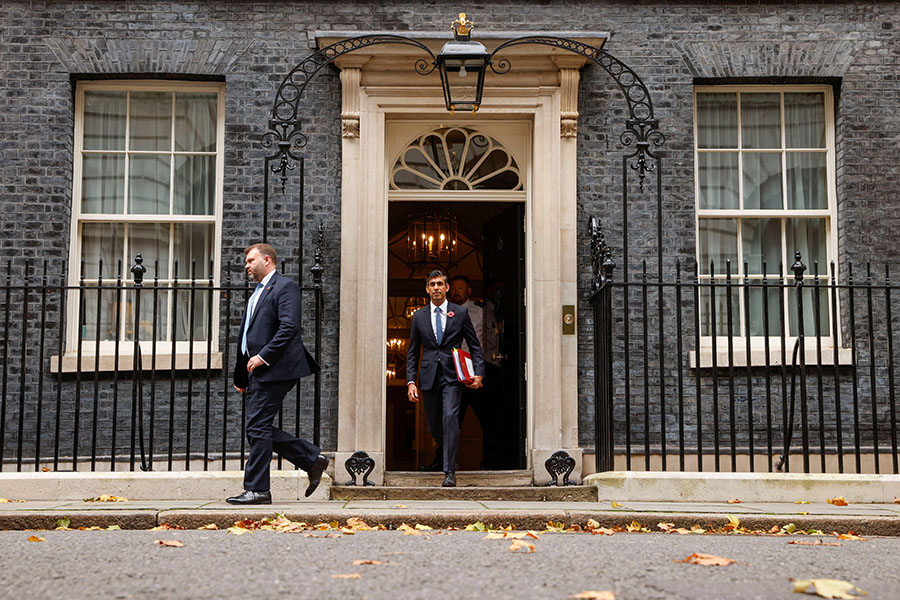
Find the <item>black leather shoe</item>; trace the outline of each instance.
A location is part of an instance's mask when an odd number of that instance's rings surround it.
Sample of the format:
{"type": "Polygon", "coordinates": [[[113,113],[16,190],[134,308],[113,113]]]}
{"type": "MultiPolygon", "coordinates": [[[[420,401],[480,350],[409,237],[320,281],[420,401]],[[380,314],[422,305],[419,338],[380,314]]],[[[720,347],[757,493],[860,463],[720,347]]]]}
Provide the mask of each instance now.
{"type": "Polygon", "coordinates": [[[237,496],[227,498],[226,502],[230,504],[241,505],[270,504],[272,503],[270,491],[257,491],[245,490],[243,493],[237,496]]]}
{"type": "Polygon", "coordinates": [[[314,492],[320,483],[322,475],[327,467],[330,459],[323,455],[319,455],[315,463],[308,472],[309,483],[304,496],[309,497],[314,492]]]}
{"type": "Polygon", "coordinates": [[[455,472],[451,471],[445,474],[444,480],[441,487],[456,487],[457,483],[456,482],[455,472]]]}
{"type": "Polygon", "coordinates": [[[426,472],[438,472],[443,470],[443,465],[441,456],[436,456],[430,464],[421,466],[419,467],[419,471],[426,472]]]}

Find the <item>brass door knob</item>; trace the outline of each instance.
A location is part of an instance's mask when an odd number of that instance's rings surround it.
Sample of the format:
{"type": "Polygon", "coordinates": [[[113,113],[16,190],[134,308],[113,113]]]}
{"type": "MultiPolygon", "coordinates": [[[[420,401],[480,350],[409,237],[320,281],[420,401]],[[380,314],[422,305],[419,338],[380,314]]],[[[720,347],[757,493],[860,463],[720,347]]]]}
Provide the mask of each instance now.
{"type": "Polygon", "coordinates": [[[508,358],[507,354],[496,353],[492,353],[491,358],[495,361],[499,361],[504,360],[508,358]]]}

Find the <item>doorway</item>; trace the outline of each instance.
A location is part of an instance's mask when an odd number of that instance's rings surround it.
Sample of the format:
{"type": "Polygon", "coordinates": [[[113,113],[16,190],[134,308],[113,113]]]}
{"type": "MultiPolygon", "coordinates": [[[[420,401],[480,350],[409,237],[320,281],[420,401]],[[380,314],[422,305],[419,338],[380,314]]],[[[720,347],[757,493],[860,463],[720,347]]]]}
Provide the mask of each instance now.
{"type": "Polygon", "coordinates": [[[484,390],[470,396],[462,424],[458,462],[461,471],[523,469],[526,465],[525,315],[525,279],[524,202],[473,200],[444,202],[391,201],[388,210],[388,258],[386,362],[386,469],[390,471],[414,471],[431,462],[438,450],[427,428],[422,403],[409,403],[406,394],[406,364],[410,322],[414,312],[426,304],[425,277],[432,269],[443,269],[449,276],[458,295],[462,287],[468,289],[468,299],[481,308],[482,322],[478,332],[485,356],[484,390]],[[423,234],[431,252],[423,252],[420,244],[423,234]]]}

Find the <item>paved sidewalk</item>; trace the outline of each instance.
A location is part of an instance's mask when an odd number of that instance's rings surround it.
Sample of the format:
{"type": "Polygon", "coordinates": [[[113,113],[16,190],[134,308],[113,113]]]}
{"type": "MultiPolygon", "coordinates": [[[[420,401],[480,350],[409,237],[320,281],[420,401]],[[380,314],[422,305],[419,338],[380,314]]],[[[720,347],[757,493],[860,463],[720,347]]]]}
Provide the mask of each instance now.
{"type": "Polygon", "coordinates": [[[663,521],[673,523],[678,527],[689,527],[695,524],[721,527],[731,514],[739,517],[742,525],[750,529],[764,529],[794,523],[798,528],[845,532],[850,531],[865,535],[900,536],[900,504],[854,504],[839,506],[823,503],[800,504],[790,503],[623,502],[614,507],[611,502],[537,502],[446,500],[393,501],[373,500],[344,501],[336,500],[278,502],[267,506],[236,507],[219,500],[181,500],[173,501],[88,502],[80,501],[33,501],[0,503],[0,530],[54,528],[58,519],[70,519],[70,527],[117,525],[123,529],[149,529],[163,522],[191,529],[210,523],[225,528],[242,519],[258,519],[284,513],[290,520],[311,523],[338,521],[344,522],[351,517],[361,518],[371,525],[398,526],[403,523],[428,525],[434,528],[461,527],[478,521],[496,526],[512,525],[521,529],[543,529],[548,521],[584,524],[590,517],[606,527],[620,526],[636,521],[655,530],[656,524],[663,521]]]}

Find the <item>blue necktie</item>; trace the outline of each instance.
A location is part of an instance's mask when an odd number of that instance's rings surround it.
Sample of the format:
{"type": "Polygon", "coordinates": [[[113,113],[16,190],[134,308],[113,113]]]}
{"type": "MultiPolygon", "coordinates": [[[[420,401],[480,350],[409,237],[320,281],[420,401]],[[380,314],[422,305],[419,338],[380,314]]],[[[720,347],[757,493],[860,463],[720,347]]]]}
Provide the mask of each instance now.
{"type": "Polygon", "coordinates": [[[438,306],[435,310],[435,321],[436,339],[438,344],[440,344],[443,336],[442,318],[441,317],[442,311],[438,306]]]}
{"type": "Polygon", "coordinates": [[[264,285],[260,282],[256,287],[253,294],[249,300],[244,330],[242,336],[241,349],[243,354],[247,355],[247,333],[252,315],[255,309],[255,305],[259,295],[264,285]]]}

